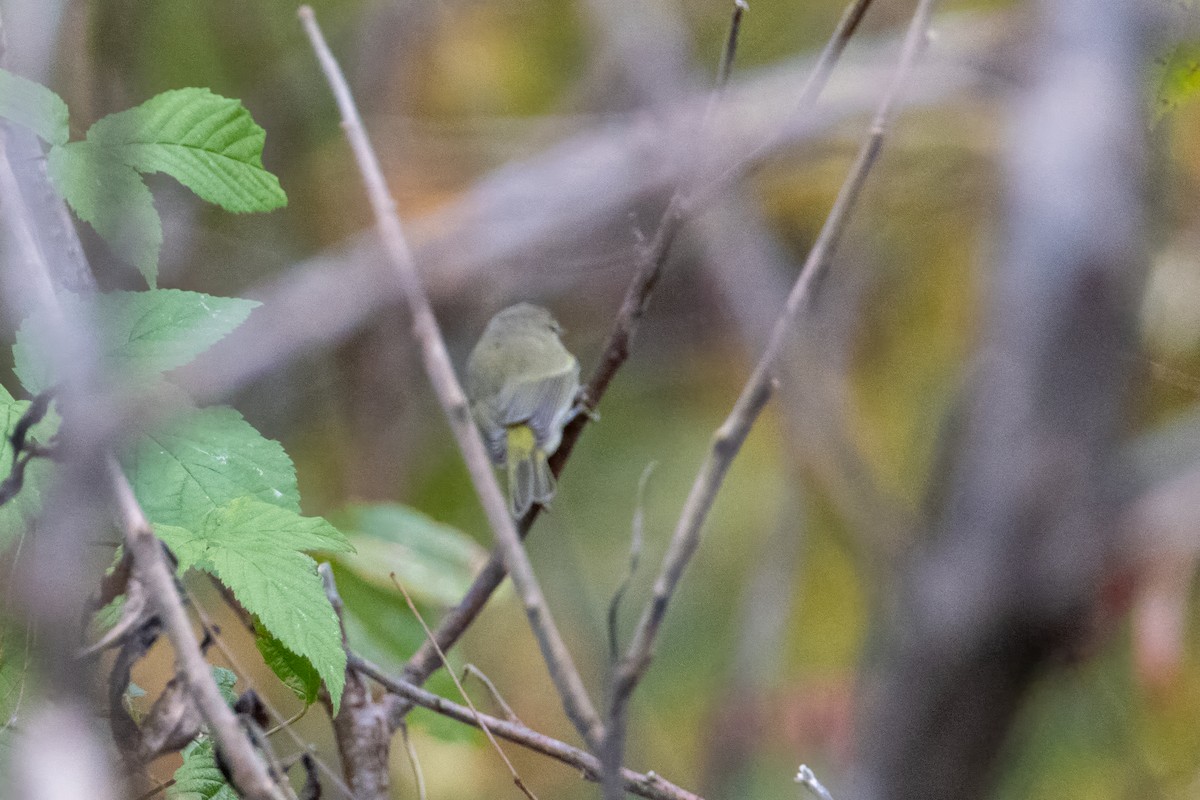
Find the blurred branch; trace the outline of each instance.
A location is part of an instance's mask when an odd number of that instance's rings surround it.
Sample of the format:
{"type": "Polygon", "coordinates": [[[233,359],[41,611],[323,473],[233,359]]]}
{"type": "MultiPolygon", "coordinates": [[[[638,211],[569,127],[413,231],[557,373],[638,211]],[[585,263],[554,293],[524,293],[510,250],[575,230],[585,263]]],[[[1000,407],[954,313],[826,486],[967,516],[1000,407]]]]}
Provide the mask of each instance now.
{"type": "MultiPolygon", "coordinates": [[[[481,714],[483,721],[497,736],[559,761],[578,770],[586,780],[600,782],[601,762],[589,753],[537,732],[519,723],[481,714]]],[[[420,706],[468,725],[477,725],[476,715],[469,708],[456,704],[400,678],[390,676],[377,666],[352,653],[349,657],[349,666],[372,678],[391,693],[414,705],[420,706]]],[[[704,800],[698,796],[667,781],[655,773],[642,774],[623,768],[621,774],[626,791],[649,800],[704,800]]]]}
{"type": "MultiPolygon", "coordinates": [[[[688,97],[667,109],[668,118],[660,124],[648,113],[610,119],[524,161],[506,164],[484,177],[451,206],[413,221],[414,254],[434,295],[460,298],[466,285],[477,295],[535,296],[555,279],[547,273],[528,269],[516,274],[507,265],[545,263],[544,253],[616,221],[627,231],[627,210],[673,190],[681,181],[677,144],[661,134],[679,127],[678,119],[695,120],[706,98],[688,97]]],[[[265,302],[242,327],[173,376],[200,404],[220,399],[307,352],[341,341],[399,299],[396,287],[379,279],[383,256],[376,235],[365,233],[302,263],[249,293],[265,302]]],[[[774,149],[761,154],[762,159],[813,139],[873,107],[879,86],[891,68],[893,40],[876,40],[864,49],[865,57],[844,59],[833,91],[826,92],[821,113],[788,119],[780,112],[781,98],[790,97],[813,70],[814,59],[799,59],[730,84],[725,102],[735,113],[715,115],[711,130],[712,150],[744,162],[746,143],[774,139],[774,149]]],[[[980,54],[995,50],[996,27],[978,15],[939,19],[939,58],[926,65],[904,102],[927,107],[976,90],[991,82],[991,75],[973,65],[980,54]]]]}
{"type": "Polygon", "coordinates": [[[864,713],[854,797],[864,800],[907,798],[969,800],[986,795],[1000,748],[1028,688],[1058,655],[1079,642],[1099,599],[1105,571],[1114,555],[1116,498],[1109,479],[1125,417],[1144,257],[1141,236],[1143,184],[1143,4],[1135,0],[1045,0],[1038,4],[1040,19],[1036,81],[1021,99],[1009,124],[1006,213],[993,279],[992,300],[970,403],[931,537],[915,552],[906,574],[900,616],[892,626],[862,706],[864,713]]]}
{"type": "Polygon", "coordinates": [[[302,5],[299,15],[327,78],[343,118],[343,126],[366,187],[389,263],[391,276],[406,299],[413,319],[414,333],[420,343],[425,369],[460,449],[483,508],[504,555],[504,561],[524,605],[525,611],[566,713],[584,740],[592,744],[602,740],[602,725],[565,644],[550,613],[494,473],[483,442],[471,416],[465,395],[454,371],[437,322],[417,272],[389,191],[342,73],[321,34],[311,8],[302,5]]]}
{"type": "Polygon", "coordinates": [[[805,765],[801,765],[794,781],[807,789],[821,800],[833,800],[832,795],[816,777],[812,769],[805,765]]]}
{"type": "MultiPolygon", "coordinates": [[[[932,9],[932,0],[921,0],[909,25],[899,62],[877,109],[867,137],[774,326],[769,343],[727,419],[714,435],[711,450],[693,484],[653,589],[653,593],[624,658],[616,670],[611,694],[610,731],[622,732],[630,698],[649,665],[662,620],[682,574],[699,545],[703,525],[727,471],[769,397],[774,381],[775,363],[788,342],[793,325],[829,263],[846,222],[871,169],[876,162],[902,90],[923,47],[932,9]]],[[[613,742],[612,748],[623,751],[622,742],[613,742]]]]}

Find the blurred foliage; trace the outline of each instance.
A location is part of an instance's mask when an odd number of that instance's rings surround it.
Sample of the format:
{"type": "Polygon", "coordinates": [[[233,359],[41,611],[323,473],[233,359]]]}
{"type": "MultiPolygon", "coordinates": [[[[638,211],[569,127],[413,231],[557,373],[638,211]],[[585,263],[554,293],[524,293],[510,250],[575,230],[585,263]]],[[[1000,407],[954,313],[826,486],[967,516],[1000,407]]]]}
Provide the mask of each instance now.
{"type": "MultiPolygon", "coordinates": [[[[796,764],[810,762],[835,793],[850,763],[856,675],[871,656],[874,596],[888,587],[845,543],[857,534],[830,498],[792,467],[807,443],[790,441],[773,404],[746,443],[713,510],[702,546],[669,610],[655,663],[634,706],[630,764],[698,790],[709,764],[736,733],[752,743],[720,796],[792,800],[796,764]],[[774,556],[772,531],[798,538],[791,591],[773,601],[790,607],[775,659],[761,665],[745,725],[714,742],[715,722],[740,675],[734,672],[748,584],[774,556]]],[[[853,441],[877,481],[913,511],[921,505],[949,410],[969,383],[971,355],[988,306],[987,271],[1003,208],[999,162],[1005,109],[996,97],[964,97],[943,108],[905,115],[891,135],[828,280],[864,275],[845,375],[853,441]]],[[[283,275],[292,264],[369,226],[367,210],[328,95],[296,21],[294,3],[185,3],[106,0],[77,5],[53,87],[69,101],[76,137],[91,121],[169,88],[198,85],[241,100],[267,131],[264,159],[292,200],[287,210],[248,219],[208,213],[177,193],[156,194],[165,224],[161,283],[233,295],[283,275]]],[[[467,477],[411,352],[385,352],[368,341],[317,352],[265,376],[235,399],[240,411],[295,458],[306,513],[333,515],[371,542],[373,562],[334,561],[351,643],[365,657],[396,670],[425,637],[387,576],[394,567],[432,625],[491,541],[467,477]],[[367,391],[355,375],[385,376],[374,410],[360,413],[352,399],[367,391]],[[449,565],[439,576],[406,577],[400,569],[433,562],[449,565]],[[364,490],[354,473],[387,474],[387,491],[364,490]],[[386,434],[395,451],[368,454],[363,444],[386,434]],[[418,514],[421,533],[408,542],[404,519],[418,514]],[[389,508],[396,519],[363,519],[369,508],[389,508]]],[[[491,170],[601,119],[605,88],[615,78],[583,5],[556,0],[520,3],[321,0],[314,9],[354,85],[403,213],[416,216],[445,205],[491,170]]],[[[706,447],[752,367],[727,299],[704,274],[686,239],[650,308],[628,362],[574,451],[551,511],[539,520],[528,545],[559,623],[597,696],[604,682],[607,603],[625,571],[639,474],[657,461],[644,501],[646,545],[619,627],[626,642],[706,447]]],[[[1182,798],[1195,796],[1200,754],[1200,616],[1191,596],[1182,665],[1169,685],[1150,690],[1139,675],[1127,623],[1103,632],[1091,651],[1045,676],[1023,709],[999,770],[999,798],[1182,798]]],[[[1153,130],[1155,177],[1144,352],[1128,354],[1139,375],[1130,435],[1197,409],[1200,398],[1200,224],[1195,213],[1200,171],[1200,110],[1195,48],[1184,43],[1161,54],[1160,71],[1148,77],[1146,122],[1153,130]]],[[[767,163],[745,187],[791,265],[799,265],[820,226],[863,131],[852,125],[767,163]]],[[[505,588],[449,659],[480,665],[527,724],[573,742],[518,604],[505,588]]],[[[503,797],[511,780],[477,732],[418,710],[412,730],[433,797],[503,797]]],[[[841,1],[754,0],[745,22],[737,76],[820,48],[843,8],[841,1]]],[[[617,268],[592,270],[566,264],[540,301],[553,306],[586,373],[595,364],[616,303],[629,265],[619,258],[617,268]]],[[[671,3],[690,41],[697,82],[709,81],[728,21],[728,2],[671,3]]],[[[434,298],[451,345],[464,353],[499,302],[466,284],[459,296],[434,298]]],[[[569,769],[508,747],[526,781],[544,797],[594,797],[594,790],[569,769]]],[[[880,0],[865,23],[865,34],[894,33],[912,4],[880,0]]],[[[944,3],[944,10],[1015,12],[984,20],[1004,28],[1028,9],[1007,0],[944,3]]],[[[399,745],[392,761],[397,796],[412,796],[410,769],[399,745]]],[[[455,687],[440,673],[429,688],[456,700],[455,687]]],[[[251,638],[245,636],[246,663],[259,663],[251,638]]],[[[337,761],[331,741],[318,739],[323,757],[337,761]]],[[[480,687],[467,683],[481,709],[489,705],[480,687]]]]}

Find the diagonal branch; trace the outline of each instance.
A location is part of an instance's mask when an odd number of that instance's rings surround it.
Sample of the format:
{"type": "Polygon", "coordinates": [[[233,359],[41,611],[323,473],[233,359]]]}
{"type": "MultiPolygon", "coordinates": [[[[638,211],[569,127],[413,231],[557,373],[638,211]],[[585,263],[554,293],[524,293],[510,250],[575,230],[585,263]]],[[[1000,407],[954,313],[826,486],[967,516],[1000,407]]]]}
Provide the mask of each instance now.
{"type": "Polygon", "coordinates": [[[392,199],[344,77],[320,31],[311,8],[303,5],[298,12],[342,114],[343,126],[364,181],[388,259],[389,276],[398,286],[408,303],[426,372],[460,449],[475,488],[522,601],[525,611],[566,713],[586,743],[597,744],[602,738],[602,725],[571,656],[553,620],[494,473],[479,432],[471,417],[466,397],[453,368],[437,322],[417,272],[392,199]]]}
{"type": "MultiPolygon", "coordinates": [[[[588,781],[599,782],[601,773],[600,760],[591,754],[538,732],[520,723],[480,713],[479,718],[497,736],[576,768],[588,781]]],[[[348,654],[348,663],[350,668],[370,677],[394,695],[402,698],[408,703],[425,708],[465,724],[479,726],[479,721],[470,708],[454,703],[400,678],[390,676],[377,666],[354,654],[348,654]]],[[[704,800],[697,795],[673,784],[654,773],[641,774],[628,769],[621,769],[621,777],[626,791],[649,800],[704,800]]]]}

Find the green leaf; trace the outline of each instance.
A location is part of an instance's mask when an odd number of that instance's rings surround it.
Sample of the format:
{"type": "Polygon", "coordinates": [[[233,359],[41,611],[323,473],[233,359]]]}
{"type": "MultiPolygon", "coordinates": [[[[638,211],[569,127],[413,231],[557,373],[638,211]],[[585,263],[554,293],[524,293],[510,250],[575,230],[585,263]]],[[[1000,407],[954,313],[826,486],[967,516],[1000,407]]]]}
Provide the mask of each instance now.
{"type": "MultiPolygon", "coordinates": [[[[118,292],[81,296],[66,294],[59,296],[64,317],[87,319],[98,333],[97,349],[108,370],[119,372],[115,380],[132,383],[188,363],[245,321],[257,302],[238,298],[226,298],[178,290],[151,290],[140,292],[118,292]]],[[[26,319],[19,330],[14,348],[14,370],[28,391],[37,393],[56,383],[40,354],[44,349],[50,319],[40,312],[26,319]]]]}
{"type": "MultiPolygon", "coordinates": [[[[338,558],[333,560],[334,577],[346,611],[345,622],[350,640],[360,653],[376,663],[397,665],[401,664],[427,639],[422,628],[392,584],[385,588],[365,580],[349,569],[338,558]]],[[[423,611],[429,619],[435,610],[427,607],[423,611]]],[[[452,661],[456,656],[457,650],[449,654],[452,661]]]]}
{"type": "Polygon", "coordinates": [[[52,147],[48,156],[48,172],[55,185],[77,216],[91,225],[119,257],[135,265],[153,288],[156,284],[158,255],[163,239],[161,222],[153,203],[151,192],[135,169],[114,158],[109,151],[90,142],[74,142],[52,147]]]}
{"type": "Polygon", "coordinates": [[[182,577],[187,570],[197,566],[204,558],[207,548],[207,544],[204,539],[196,536],[191,529],[159,523],[154,523],[153,527],[156,535],[173,553],[177,561],[177,576],[182,577]]]}
{"type": "Polygon", "coordinates": [[[393,572],[415,598],[433,604],[447,606],[458,602],[487,558],[487,552],[469,536],[410,507],[397,504],[379,504],[351,507],[338,521],[341,528],[349,532],[356,551],[355,555],[339,557],[339,562],[363,578],[390,591],[396,590],[391,578],[393,572]]]}
{"type": "Polygon", "coordinates": [[[296,654],[286,647],[264,627],[260,624],[256,626],[256,644],[265,662],[287,687],[291,689],[305,705],[310,705],[316,701],[320,685],[320,677],[310,661],[296,654]]]}
{"type": "Polygon", "coordinates": [[[6,625],[0,625],[0,726],[8,721],[19,709],[25,699],[31,658],[30,643],[26,635],[6,625]]]}
{"type": "Polygon", "coordinates": [[[183,762],[173,775],[175,783],[167,788],[165,796],[171,800],[238,800],[238,795],[225,780],[214,759],[213,743],[209,738],[190,745],[183,750],[183,762]]]}
{"type": "Polygon", "coordinates": [[[164,92],[131,109],[110,115],[96,122],[88,132],[87,141],[101,146],[120,162],[141,172],[163,172],[170,175],[203,199],[233,212],[267,211],[286,205],[287,199],[275,176],[263,167],[261,159],[265,133],[239,101],[222,97],[202,88],[187,88],[164,92]]]}
{"type": "MultiPolygon", "coordinates": [[[[40,511],[42,491],[47,487],[53,475],[53,464],[46,459],[39,458],[33,460],[26,468],[22,487],[16,496],[0,507],[0,553],[29,530],[33,520],[40,511]]],[[[17,401],[0,385],[0,457],[0,480],[10,476],[13,465],[13,450],[10,437],[16,425],[32,404],[28,401],[17,401]]],[[[30,433],[30,439],[42,444],[47,444],[59,425],[57,415],[49,412],[44,420],[33,427],[30,433]]]]}
{"type": "Polygon", "coordinates": [[[232,706],[237,700],[237,696],[233,688],[237,680],[237,675],[229,669],[217,666],[212,666],[212,672],[214,680],[221,695],[228,705],[232,706]]]}
{"type": "Polygon", "coordinates": [[[352,548],[343,535],[323,519],[304,517],[293,511],[250,498],[240,498],[210,513],[196,532],[182,531],[188,542],[167,542],[188,552],[202,551],[194,566],[215,575],[285,648],[309,660],[323,679],[337,709],[343,687],[346,660],[336,616],[326,596],[313,559],[301,551],[344,552],[352,548]]]}
{"type": "MultiPolygon", "coordinates": [[[[212,407],[184,412],[162,426],[142,432],[123,457],[122,463],[147,516],[153,523],[178,526],[194,531],[200,530],[206,515],[238,498],[249,497],[298,513],[300,509],[299,496],[293,464],[279,443],[265,438],[231,408],[212,407]]],[[[183,559],[185,555],[177,550],[176,555],[183,559]]]]}
{"type": "Polygon", "coordinates": [[[1154,101],[1152,122],[1156,124],[1173,112],[1181,105],[1200,94],[1200,44],[1187,43],[1176,45],[1169,53],[1157,62],[1154,82],[1156,86],[1154,101]]]}
{"type": "Polygon", "coordinates": [[[68,109],[64,101],[50,89],[6,70],[0,68],[0,116],[30,129],[42,139],[54,145],[64,145],[69,138],[68,109]]]}

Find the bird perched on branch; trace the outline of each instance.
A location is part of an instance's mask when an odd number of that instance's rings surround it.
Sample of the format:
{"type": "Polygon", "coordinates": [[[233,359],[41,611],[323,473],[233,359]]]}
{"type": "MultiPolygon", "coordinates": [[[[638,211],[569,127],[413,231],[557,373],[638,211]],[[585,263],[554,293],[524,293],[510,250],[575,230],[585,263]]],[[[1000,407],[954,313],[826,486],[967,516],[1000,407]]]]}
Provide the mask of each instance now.
{"type": "Polygon", "coordinates": [[[560,341],[561,327],[546,309],[525,302],[503,309],[492,318],[470,356],[467,367],[467,387],[472,414],[481,431],[493,462],[506,469],[510,511],[516,519],[522,517],[534,503],[545,504],[555,495],[555,482],[547,461],[559,446],[564,425],[574,416],[574,401],[579,389],[579,363],[560,341]]]}

